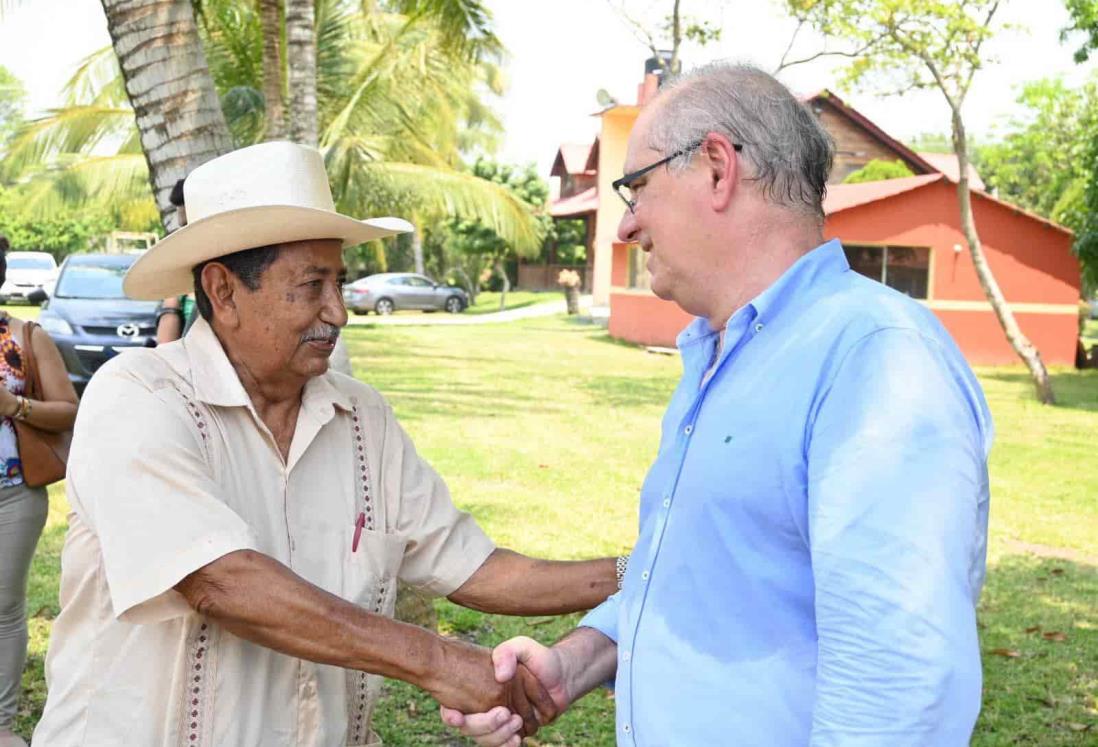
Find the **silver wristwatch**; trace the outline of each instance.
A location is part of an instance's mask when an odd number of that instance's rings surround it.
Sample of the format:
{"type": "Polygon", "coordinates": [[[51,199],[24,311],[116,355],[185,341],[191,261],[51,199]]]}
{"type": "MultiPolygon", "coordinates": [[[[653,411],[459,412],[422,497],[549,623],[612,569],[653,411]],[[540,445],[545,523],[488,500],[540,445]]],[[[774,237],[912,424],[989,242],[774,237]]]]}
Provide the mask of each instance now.
{"type": "Polygon", "coordinates": [[[617,557],[615,565],[617,587],[619,590],[622,588],[625,574],[627,569],[630,556],[628,553],[617,557]]]}

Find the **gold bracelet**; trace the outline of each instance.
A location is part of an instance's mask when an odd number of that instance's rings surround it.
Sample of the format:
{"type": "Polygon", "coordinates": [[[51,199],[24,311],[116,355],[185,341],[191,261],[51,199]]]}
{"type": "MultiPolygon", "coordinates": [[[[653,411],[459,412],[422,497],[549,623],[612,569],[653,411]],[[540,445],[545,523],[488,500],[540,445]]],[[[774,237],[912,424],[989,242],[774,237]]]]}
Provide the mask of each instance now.
{"type": "Polygon", "coordinates": [[[25,421],[30,412],[30,401],[25,397],[17,395],[19,400],[17,411],[11,416],[16,420],[21,421],[25,421]]]}

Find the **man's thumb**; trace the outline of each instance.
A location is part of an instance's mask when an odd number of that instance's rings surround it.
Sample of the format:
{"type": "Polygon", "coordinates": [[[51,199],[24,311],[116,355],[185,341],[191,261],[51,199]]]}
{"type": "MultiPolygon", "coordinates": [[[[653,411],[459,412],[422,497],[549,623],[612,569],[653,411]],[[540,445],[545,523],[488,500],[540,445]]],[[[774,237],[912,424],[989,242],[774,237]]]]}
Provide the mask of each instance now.
{"type": "Polygon", "coordinates": [[[492,651],[492,658],[497,682],[503,683],[511,680],[515,675],[518,663],[527,660],[530,655],[530,644],[535,643],[531,638],[517,637],[501,644],[492,651]]]}

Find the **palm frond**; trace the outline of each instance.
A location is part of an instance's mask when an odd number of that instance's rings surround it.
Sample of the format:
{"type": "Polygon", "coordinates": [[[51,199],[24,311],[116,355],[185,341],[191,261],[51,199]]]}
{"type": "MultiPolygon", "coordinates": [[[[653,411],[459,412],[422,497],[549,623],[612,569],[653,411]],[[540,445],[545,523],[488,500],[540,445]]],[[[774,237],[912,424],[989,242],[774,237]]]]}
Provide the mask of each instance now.
{"type": "Polygon", "coordinates": [[[24,123],[9,142],[0,170],[0,179],[13,180],[29,170],[45,167],[63,154],[90,153],[114,140],[123,143],[128,142],[136,130],[132,109],[94,105],[84,105],[52,110],[47,116],[24,123]]]}
{"type": "Polygon", "coordinates": [[[66,106],[94,105],[112,108],[127,108],[129,103],[121,70],[118,64],[116,54],[111,46],[106,46],[92,53],[83,59],[63,88],[62,95],[66,106]]]}
{"type": "MultiPolygon", "coordinates": [[[[374,162],[358,165],[358,177],[349,181],[350,190],[338,196],[341,207],[353,214],[365,215],[377,212],[379,205],[392,210],[435,218],[456,217],[468,220],[477,220],[492,230],[521,256],[534,256],[539,251],[543,237],[543,229],[530,207],[503,186],[463,172],[438,169],[416,164],[384,162],[374,162]]],[[[336,164],[337,168],[348,168],[348,164],[336,164]]]]}

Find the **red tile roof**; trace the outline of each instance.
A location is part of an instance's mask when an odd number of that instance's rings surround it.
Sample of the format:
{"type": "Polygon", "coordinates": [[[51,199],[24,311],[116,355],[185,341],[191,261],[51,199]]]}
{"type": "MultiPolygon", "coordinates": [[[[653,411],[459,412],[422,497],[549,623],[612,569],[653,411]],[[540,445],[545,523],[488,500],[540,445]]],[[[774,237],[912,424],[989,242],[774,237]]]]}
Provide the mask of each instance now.
{"type": "MultiPolygon", "coordinates": [[[[935,167],[939,171],[945,174],[951,181],[956,182],[959,177],[959,168],[956,155],[952,153],[941,153],[919,152],[918,155],[935,167]]],[[[983,191],[987,188],[973,165],[970,162],[968,170],[969,181],[971,188],[983,191]]]]}
{"type": "Polygon", "coordinates": [[[829,185],[824,202],[824,215],[829,215],[857,206],[874,202],[922,187],[945,178],[941,172],[923,175],[853,184],[829,185]]]}
{"type": "Polygon", "coordinates": [[[590,213],[596,212],[598,207],[598,198],[597,187],[591,187],[586,190],[577,194],[556,200],[549,205],[549,214],[553,217],[563,218],[568,217],[578,217],[590,213]]]}
{"type": "MultiPolygon", "coordinates": [[[[879,201],[912,191],[943,180],[955,184],[945,173],[936,173],[909,177],[853,184],[828,185],[823,207],[825,215],[831,215],[855,207],[879,201]]],[[[971,189],[973,197],[996,203],[1016,213],[1037,221],[1053,229],[1074,236],[1071,230],[1045,218],[977,189],[971,189]]]]}
{"type": "Polygon", "coordinates": [[[593,145],[587,144],[564,143],[560,147],[551,170],[551,176],[562,176],[566,173],[574,175],[588,173],[588,161],[593,145]]]}

